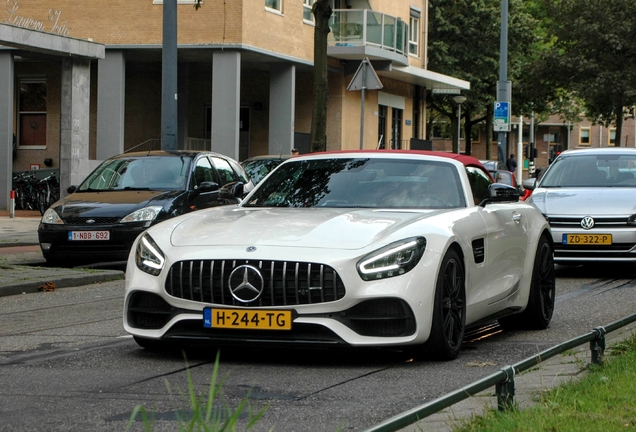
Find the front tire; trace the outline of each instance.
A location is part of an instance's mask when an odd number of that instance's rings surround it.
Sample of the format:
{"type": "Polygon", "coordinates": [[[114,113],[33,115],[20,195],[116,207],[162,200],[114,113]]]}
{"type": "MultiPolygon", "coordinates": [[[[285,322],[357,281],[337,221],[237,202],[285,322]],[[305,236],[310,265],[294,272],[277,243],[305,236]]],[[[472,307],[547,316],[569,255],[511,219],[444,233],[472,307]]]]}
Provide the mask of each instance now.
{"type": "Polygon", "coordinates": [[[535,257],[528,303],[526,309],[520,314],[514,315],[500,319],[499,322],[505,328],[540,330],[547,328],[551,321],[553,315],[555,302],[555,290],[554,249],[549,240],[544,235],[540,238],[535,257]]]}
{"type": "Polygon", "coordinates": [[[458,253],[452,249],[447,252],[442,261],[436,285],[431,333],[428,340],[421,348],[422,357],[434,360],[451,360],[456,359],[460,351],[465,331],[466,307],[465,276],[463,262],[458,253]]]}

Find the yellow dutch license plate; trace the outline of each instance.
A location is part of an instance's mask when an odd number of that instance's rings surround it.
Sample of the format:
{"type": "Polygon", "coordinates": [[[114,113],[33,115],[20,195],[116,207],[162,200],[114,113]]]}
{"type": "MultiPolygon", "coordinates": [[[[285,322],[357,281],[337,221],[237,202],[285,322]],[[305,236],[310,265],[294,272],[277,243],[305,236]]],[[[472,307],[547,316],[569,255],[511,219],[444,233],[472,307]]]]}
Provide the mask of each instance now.
{"type": "Polygon", "coordinates": [[[574,245],[588,245],[592,246],[597,245],[612,245],[612,234],[563,234],[563,244],[574,245]]]}
{"type": "Polygon", "coordinates": [[[292,310],[266,310],[238,309],[204,308],[204,327],[211,328],[243,329],[282,330],[291,330],[292,326],[292,310]]]}

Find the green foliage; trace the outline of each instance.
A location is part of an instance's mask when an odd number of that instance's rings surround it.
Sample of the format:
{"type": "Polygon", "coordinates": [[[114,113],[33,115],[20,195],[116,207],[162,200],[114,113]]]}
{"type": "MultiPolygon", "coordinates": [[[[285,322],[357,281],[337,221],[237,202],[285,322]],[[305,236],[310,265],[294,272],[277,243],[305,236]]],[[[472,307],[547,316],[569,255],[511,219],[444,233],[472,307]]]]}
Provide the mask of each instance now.
{"type": "Polygon", "coordinates": [[[636,407],[633,402],[633,395],[636,391],[636,336],[632,337],[612,350],[612,356],[606,359],[604,366],[590,367],[587,375],[579,381],[558,387],[542,395],[539,403],[533,407],[522,411],[501,412],[491,411],[455,429],[456,432],[478,432],[482,431],[495,432],[513,431],[526,432],[561,431],[619,431],[636,428],[636,407]]]}
{"type": "Polygon", "coordinates": [[[608,126],[612,124],[616,125],[616,136],[620,136],[625,107],[636,104],[636,21],[630,18],[636,14],[636,2],[632,0],[561,0],[557,2],[544,0],[546,12],[551,18],[546,23],[550,37],[554,42],[553,48],[543,54],[542,67],[538,75],[575,94],[585,102],[585,114],[589,119],[608,126]]]}
{"type": "MultiPolygon", "coordinates": [[[[197,394],[186,359],[187,392],[179,391],[190,406],[188,410],[176,410],[179,431],[190,431],[219,432],[224,431],[233,432],[238,430],[239,420],[248,408],[249,395],[242,399],[235,409],[223,406],[219,400],[222,388],[222,382],[219,382],[218,374],[220,354],[218,351],[210,381],[207,394],[197,394]]],[[[138,405],[133,409],[125,431],[129,431],[137,417],[141,416],[145,431],[154,431],[153,419],[144,406],[138,405]]],[[[255,414],[249,413],[245,430],[252,429],[264,414],[268,407],[264,407],[255,414]]],[[[170,386],[166,381],[167,390],[172,393],[170,386]]]]}

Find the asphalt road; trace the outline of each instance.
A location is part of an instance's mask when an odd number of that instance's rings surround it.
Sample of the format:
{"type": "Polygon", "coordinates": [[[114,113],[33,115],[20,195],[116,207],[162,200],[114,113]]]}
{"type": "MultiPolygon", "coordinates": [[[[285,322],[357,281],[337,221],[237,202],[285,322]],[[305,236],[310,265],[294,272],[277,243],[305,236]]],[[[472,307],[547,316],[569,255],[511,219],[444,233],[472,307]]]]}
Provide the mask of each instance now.
{"type": "MultiPolygon", "coordinates": [[[[264,349],[222,350],[220,375],[223,380],[223,401],[233,408],[248,394],[252,409],[269,406],[254,430],[313,432],[363,430],[397,414],[466,385],[545,349],[632,313],[636,310],[636,267],[590,267],[558,270],[556,312],[551,326],[543,332],[503,332],[496,324],[467,336],[460,358],[451,362],[413,362],[406,353],[385,351],[309,351],[264,349]]],[[[153,418],[154,431],[178,431],[175,409],[188,413],[186,364],[197,392],[207,392],[217,352],[211,349],[187,352],[187,362],[179,352],[157,353],[140,349],[122,329],[123,280],[100,284],[0,298],[0,431],[124,431],[134,407],[141,403],[153,418]]],[[[143,422],[135,421],[131,430],[144,430],[143,422]]]]}

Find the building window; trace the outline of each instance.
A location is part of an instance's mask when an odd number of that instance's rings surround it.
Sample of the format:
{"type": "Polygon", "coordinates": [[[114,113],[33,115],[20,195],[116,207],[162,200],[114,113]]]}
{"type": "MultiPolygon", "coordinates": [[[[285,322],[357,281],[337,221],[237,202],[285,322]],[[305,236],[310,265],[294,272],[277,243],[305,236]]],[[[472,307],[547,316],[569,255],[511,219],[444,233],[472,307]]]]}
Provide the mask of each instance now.
{"type": "Polygon", "coordinates": [[[412,8],[410,12],[409,31],[409,54],[416,56],[420,55],[419,54],[419,44],[420,22],[420,12],[412,8]]]}
{"type": "Polygon", "coordinates": [[[303,0],[303,20],[307,22],[314,23],[314,17],[312,13],[312,7],[315,1],[316,0],[303,0]]]}
{"type": "Polygon", "coordinates": [[[265,0],[265,7],[268,9],[276,11],[280,13],[282,13],[282,4],[283,0],[265,0]]]}
{"type": "Polygon", "coordinates": [[[391,149],[403,149],[401,138],[402,140],[402,124],[403,110],[398,108],[392,107],[391,130],[391,149]]]}
{"type": "Polygon", "coordinates": [[[580,131],[580,144],[583,145],[589,146],[590,144],[590,128],[581,128],[580,131]]]}
{"type": "Polygon", "coordinates": [[[608,140],[608,146],[612,147],[615,146],[616,146],[616,129],[609,129],[608,140]]]}
{"type": "Polygon", "coordinates": [[[46,126],[47,108],[46,104],[47,94],[47,84],[45,79],[21,79],[19,85],[18,130],[18,142],[19,146],[46,146],[46,126]]]}

